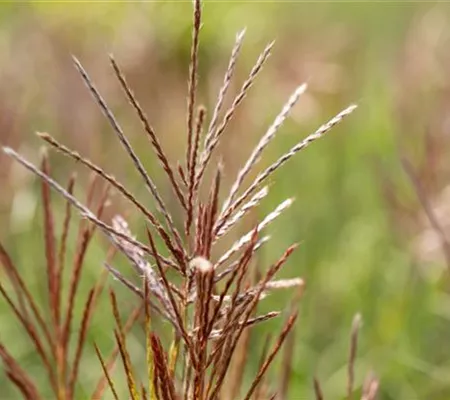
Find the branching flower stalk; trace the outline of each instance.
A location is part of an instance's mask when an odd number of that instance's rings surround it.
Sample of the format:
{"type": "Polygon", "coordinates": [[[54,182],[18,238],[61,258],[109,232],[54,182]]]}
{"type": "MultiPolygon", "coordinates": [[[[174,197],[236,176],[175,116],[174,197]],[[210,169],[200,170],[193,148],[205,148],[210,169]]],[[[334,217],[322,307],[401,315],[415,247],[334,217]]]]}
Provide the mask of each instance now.
{"type": "MultiPolygon", "coordinates": [[[[48,133],[36,134],[53,149],[86,167],[96,177],[88,191],[87,202],[80,201],[73,194],[74,178],[64,187],[51,178],[47,156],[43,158],[42,168],[35,166],[14,150],[4,147],[4,152],[42,180],[50,321],[48,325],[5,250],[0,246],[0,256],[16,296],[15,302],[0,283],[0,290],[29,335],[48,373],[50,386],[57,400],[74,400],[81,356],[95,303],[102,290],[106,273],[135,294],[139,305],[124,325],[121,320],[118,302],[112,290],[110,296],[116,327],[114,333],[116,348],[107,360],[95,346],[103,374],[92,395],[92,399],[102,399],[108,387],[114,399],[120,398],[111,373],[119,354],[125,371],[129,399],[206,400],[227,399],[240,393],[244,399],[276,398],[276,393],[266,391],[265,382],[266,373],[293,329],[297,316],[297,305],[291,306],[284,325],[273,346],[265,351],[256,375],[248,388],[242,387],[242,377],[237,378],[229,391],[226,384],[236,362],[236,371],[244,371],[246,357],[235,357],[239,345],[247,350],[252,327],[280,316],[280,311],[258,313],[258,304],[273,291],[293,289],[301,294],[304,284],[303,278],[276,279],[277,274],[289,260],[297,245],[292,245],[265,271],[260,268],[258,280],[252,279],[250,272],[257,250],[271,237],[261,235],[267,226],[288,209],[294,199],[285,200],[218,256],[221,241],[252,210],[256,209],[269,192],[268,178],[291,158],[317,139],[321,138],[353,111],[357,106],[347,107],[260,172],[247,188],[244,183],[306,89],[306,83],[297,87],[241,168],[226,197],[222,199],[223,165],[209,163],[220,141],[224,140],[227,127],[266,63],[273,49],[273,42],[266,46],[227,110],[222,112],[246,31],[239,32],[208,124],[206,108],[198,105],[197,78],[202,6],[199,0],[194,0],[192,43],[188,80],[186,160],[175,167],[171,163],[147,115],[139,103],[114,57],[109,57],[120,86],[139,120],[172,190],[183,211],[183,226],[177,226],[160,192],[137,155],[118,120],[78,59],[74,58],[75,67],[156,204],[157,212],[153,213],[124,185],[98,165],[58,141],[48,133]],[[104,235],[114,251],[123,254],[137,274],[139,284],[126,278],[110,259],[105,261],[102,280],[91,289],[86,299],[73,361],[68,360],[74,306],[86,251],[95,229],[104,235]],[[121,215],[105,222],[102,215],[107,196],[105,192],[98,207],[94,207],[91,193],[101,180],[105,181],[107,188],[119,192],[146,221],[147,238],[136,239],[121,215]],[[147,379],[138,382],[126,344],[127,333],[142,312],[145,316],[147,379]],[[67,311],[63,312],[61,299],[68,231],[73,209],[83,217],[78,238],[78,249],[72,268],[67,311]],[[50,194],[51,187],[64,197],[67,204],[60,244],[57,250],[50,194]],[[155,314],[169,323],[173,333],[171,346],[167,350],[150,322],[155,314]],[[201,186],[212,188],[205,200],[199,195],[201,186]],[[169,277],[170,270],[180,277],[176,285],[169,277]],[[205,172],[209,167],[213,177],[210,183],[205,172]],[[157,247],[157,238],[165,246],[164,251],[157,247]]],[[[37,388],[2,344],[0,351],[8,376],[27,399],[42,399],[37,388]]],[[[353,371],[357,333],[355,328],[350,362],[348,393],[352,394],[354,385],[353,371]]],[[[288,360],[280,393],[286,395],[290,368],[288,360]]],[[[316,398],[322,398],[320,383],[315,380],[316,398]]],[[[374,390],[371,382],[367,394],[374,390]]],[[[287,340],[290,350],[294,341],[287,340]]]]}

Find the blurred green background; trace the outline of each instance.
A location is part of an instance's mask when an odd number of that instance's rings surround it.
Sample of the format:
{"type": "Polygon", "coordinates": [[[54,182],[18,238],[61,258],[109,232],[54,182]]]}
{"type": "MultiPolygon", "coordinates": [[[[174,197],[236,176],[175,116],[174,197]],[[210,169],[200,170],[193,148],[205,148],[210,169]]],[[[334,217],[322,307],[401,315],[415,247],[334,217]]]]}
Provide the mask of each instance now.
{"type": "MultiPolygon", "coordinates": [[[[218,153],[226,162],[226,182],[231,183],[239,167],[296,86],[305,81],[310,85],[261,162],[264,166],[352,102],[360,108],[329,135],[292,159],[272,180],[270,194],[257,212],[262,217],[288,196],[297,199],[289,211],[266,230],[273,238],[260,254],[262,265],[269,265],[291,242],[302,242],[299,249],[280,275],[286,277],[302,276],[306,282],[297,329],[290,399],[312,399],[312,376],[320,378],[327,399],[344,397],[350,326],[354,313],[361,312],[363,320],[357,363],[357,384],[372,369],[381,382],[380,399],[422,399],[445,400],[450,398],[450,279],[440,248],[440,240],[430,228],[400,162],[401,154],[411,161],[443,226],[450,225],[448,184],[450,180],[449,145],[450,121],[450,7],[445,3],[364,2],[205,2],[200,49],[199,100],[212,110],[237,30],[248,27],[232,88],[236,93],[265,44],[276,38],[274,52],[228,130],[218,153]]],[[[108,54],[113,52],[173,161],[183,158],[188,64],[190,48],[191,2],[99,2],[93,3],[48,2],[0,4],[0,141],[37,162],[41,144],[33,132],[46,130],[67,145],[96,161],[126,183],[143,200],[148,196],[115,137],[72,65],[71,53],[79,58],[121,121],[169,204],[175,202],[137,119],[123,97],[108,62],[108,54]]],[[[0,237],[34,292],[45,304],[44,259],[39,184],[30,174],[0,155],[0,237]]],[[[0,336],[23,366],[46,385],[33,348],[3,300],[0,304],[0,336]]],[[[106,351],[112,347],[112,323],[106,297],[98,305],[89,339],[106,351]]],[[[82,291],[98,278],[106,251],[106,242],[98,237],[90,248],[82,283],[82,291]]],[[[52,152],[53,175],[64,183],[74,169],[80,176],[76,193],[83,197],[87,171],[52,152]]],[[[90,392],[101,371],[89,344],[84,356],[79,398],[90,392]]],[[[248,380],[254,375],[265,332],[280,330],[281,319],[257,328],[253,335],[248,380]]],[[[115,195],[108,214],[124,210],[135,233],[143,232],[142,219],[115,195]]],[[[141,331],[135,330],[129,340],[137,365],[146,361],[141,331]]],[[[290,293],[275,293],[264,302],[268,310],[286,307],[290,293]]],[[[18,399],[18,394],[1,374],[0,399],[18,399]]],[[[124,307],[131,307],[135,298],[118,287],[124,307]]],[[[56,210],[61,218],[63,201],[54,196],[56,210]]],[[[278,381],[277,365],[271,370],[271,380],[278,381]]],[[[234,232],[235,237],[249,227],[249,221],[234,232]]]]}

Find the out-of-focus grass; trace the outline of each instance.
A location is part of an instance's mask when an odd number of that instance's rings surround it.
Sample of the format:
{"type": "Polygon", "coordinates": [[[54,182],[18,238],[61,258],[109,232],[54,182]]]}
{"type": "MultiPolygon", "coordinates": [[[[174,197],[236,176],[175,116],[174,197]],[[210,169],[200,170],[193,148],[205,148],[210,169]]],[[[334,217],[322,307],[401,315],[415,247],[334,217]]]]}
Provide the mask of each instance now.
{"type": "MultiPolygon", "coordinates": [[[[237,89],[260,51],[269,40],[277,39],[274,54],[226,135],[227,144],[220,149],[228,169],[227,179],[231,182],[243,159],[297,84],[307,80],[310,87],[261,163],[271,160],[350,103],[357,102],[361,108],[326,138],[299,155],[273,180],[272,193],[259,212],[266,213],[287,196],[296,196],[294,207],[269,230],[273,240],[262,253],[261,261],[268,265],[291,241],[303,241],[295,259],[282,274],[300,274],[307,281],[297,332],[290,399],[312,398],[312,375],[320,376],[327,398],[340,398],[345,392],[346,361],[351,319],[356,312],[361,312],[364,320],[357,366],[357,383],[372,368],[381,379],[381,399],[448,399],[450,395],[450,300],[446,292],[450,278],[431,279],[428,269],[439,270],[439,262],[419,263],[410,245],[412,237],[419,232],[419,208],[399,163],[398,142],[404,145],[417,162],[424,162],[424,134],[431,131],[442,135],[440,144],[445,148],[445,127],[431,123],[444,118],[450,84],[448,53],[450,11],[445,4],[365,3],[226,3],[206,2],[201,40],[200,101],[212,107],[236,32],[246,26],[247,34],[233,89],[237,89]],[[388,178],[414,222],[405,223],[382,189],[388,178]]],[[[190,34],[190,3],[134,3],[1,4],[0,29],[0,142],[14,147],[37,159],[39,144],[32,131],[47,131],[104,166],[134,188],[142,199],[146,195],[108,127],[71,65],[70,53],[79,57],[118,115],[170,203],[170,195],[148,145],[108,66],[107,53],[112,51],[127,72],[130,81],[173,160],[182,157],[190,34]]],[[[1,237],[40,298],[44,298],[42,237],[37,229],[41,224],[37,186],[25,172],[0,157],[0,207],[1,237]]],[[[32,351],[4,303],[0,303],[1,335],[24,366],[40,377],[32,351]]],[[[111,344],[111,318],[102,310],[96,313],[91,336],[107,349],[111,344]]],[[[85,281],[96,279],[106,250],[99,239],[91,250],[85,281]]],[[[101,371],[93,354],[86,353],[81,378],[87,388],[101,371]]],[[[450,179],[445,163],[445,152],[440,152],[440,167],[433,171],[435,193],[450,179]]],[[[74,167],[86,181],[80,169],[55,154],[52,158],[56,178],[65,177],[74,167]]],[[[286,296],[276,294],[267,299],[267,309],[289,302],[286,296]]],[[[1,376],[2,400],[17,396],[1,376]]],[[[255,364],[264,337],[258,334],[253,336],[255,364]]],[[[135,231],[140,233],[145,227],[130,213],[135,231]]],[[[144,359],[136,331],[135,354],[144,359]]],[[[272,330],[278,322],[269,322],[259,332],[272,330]]]]}

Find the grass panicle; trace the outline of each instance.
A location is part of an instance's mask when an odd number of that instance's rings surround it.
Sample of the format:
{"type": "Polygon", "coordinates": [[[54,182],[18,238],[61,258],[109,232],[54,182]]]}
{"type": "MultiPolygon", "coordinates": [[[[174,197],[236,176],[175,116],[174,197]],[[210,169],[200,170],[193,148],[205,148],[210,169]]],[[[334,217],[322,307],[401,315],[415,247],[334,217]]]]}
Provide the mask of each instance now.
{"type": "MultiPolygon", "coordinates": [[[[231,233],[234,227],[256,212],[269,192],[268,178],[295,155],[323,136],[357,107],[348,107],[282,155],[259,173],[254,171],[264,152],[273,141],[306,89],[306,83],[297,87],[249,155],[229,189],[224,188],[226,167],[222,162],[210,162],[230,123],[270,56],[274,43],[269,43],[259,56],[245,81],[226,109],[225,102],[244,38],[245,30],[238,33],[209,122],[198,92],[199,48],[203,9],[200,0],[194,0],[192,38],[187,86],[185,161],[172,164],[145,112],[135,96],[115,58],[110,55],[110,61],[121,88],[137,117],[181,210],[181,219],[174,214],[140,159],[121,125],[81,63],[74,57],[75,66],[150,195],[158,211],[154,214],[122,183],[102,167],[59,142],[47,132],[36,134],[52,149],[87,168],[93,175],[83,203],[74,193],[75,175],[64,186],[51,177],[49,157],[45,151],[39,168],[12,149],[4,148],[5,153],[41,179],[44,222],[44,247],[48,293],[46,314],[28,289],[19,270],[0,244],[0,260],[5,270],[9,286],[0,282],[0,291],[30,338],[49,377],[49,384],[57,400],[72,400],[76,398],[83,353],[87,351],[87,338],[96,303],[104,288],[106,276],[112,276],[111,286],[120,285],[132,292],[137,304],[122,322],[121,302],[113,289],[109,291],[115,326],[110,332],[116,343],[108,357],[102,355],[97,343],[94,347],[102,374],[92,391],[92,399],[106,398],[108,388],[114,399],[123,398],[161,400],[216,400],[232,398],[255,399],[287,399],[294,347],[294,328],[305,283],[301,277],[276,278],[298,245],[292,245],[267,269],[257,258],[257,251],[271,238],[263,232],[291,206],[293,198],[281,201],[278,206],[262,218],[252,222],[253,229],[233,240],[231,233]],[[79,289],[86,263],[86,254],[97,230],[106,238],[111,247],[97,283],[83,296],[79,289]],[[270,320],[285,318],[279,334],[266,339],[256,373],[250,381],[245,379],[254,329],[270,320]],[[132,205],[147,234],[139,239],[133,235],[126,219],[119,215],[105,217],[110,192],[117,192],[132,205]],[[133,326],[142,323],[146,346],[142,358],[146,364],[145,374],[135,374],[141,369],[127,347],[127,338],[133,326]],[[269,295],[280,290],[294,290],[292,303],[284,310],[262,310],[259,306],[269,295]],[[67,265],[69,232],[73,225],[74,210],[81,216],[72,263],[67,265]],[[52,188],[65,199],[60,237],[56,235],[58,221],[51,202],[52,188]],[[285,344],[279,383],[270,379],[269,370],[285,344]],[[119,355],[123,366],[123,377],[128,393],[120,393],[115,370],[119,355]],[[135,279],[123,272],[112,259],[120,253],[135,273],[135,279]],[[81,319],[77,320],[75,309],[79,303],[82,311],[81,319]],[[245,181],[255,172],[255,177],[247,187],[245,181]],[[67,285],[67,299],[63,299],[63,285],[67,285]],[[160,333],[160,318],[164,335],[160,333]]],[[[39,389],[1,342],[0,350],[6,373],[26,399],[41,399],[39,389]]],[[[355,377],[355,365],[360,319],[358,315],[352,329],[348,369],[347,395],[349,399],[359,389],[355,377]]],[[[370,374],[362,389],[364,400],[375,399],[379,381],[370,374]]],[[[314,379],[315,399],[323,399],[323,392],[318,380],[314,379]]]]}

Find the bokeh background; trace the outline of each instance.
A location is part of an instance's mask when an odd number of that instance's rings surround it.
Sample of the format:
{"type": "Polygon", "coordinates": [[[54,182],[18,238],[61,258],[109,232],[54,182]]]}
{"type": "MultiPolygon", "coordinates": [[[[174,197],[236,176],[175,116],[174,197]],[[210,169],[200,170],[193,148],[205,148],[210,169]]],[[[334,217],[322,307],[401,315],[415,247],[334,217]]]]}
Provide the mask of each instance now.
{"type": "MultiPolygon", "coordinates": [[[[290,210],[267,229],[273,239],[261,252],[260,261],[267,266],[292,242],[301,242],[300,248],[281,274],[285,277],[302,276],[307,283],[296,333],[290,399],[312,399],[312,376],[320,378],[327,398],[344,398],[350,326],[356,312],[364,317],[357,362],[357,384],[372,369],[381,382],[380,399],[422,399],[445,400],[450,398],[450,275],[441,250],[441,240],[429,226],[413,186],[402,168],[401,157],[410,161],[442,226],[450,225],[450,136],[450,8],[446,3],[366,2],[205,2],[200,51],[200,102],[212,108],[237,30],[248,27],[232,90],[237,91],[260,52],[269,41],[276,39],[274,52],[228,130],[218,153],[224,160],[229,184],[243,161],[298,83],[307,82],[310,86],[261,162],[264,166],[352,102],[360,108],[329,135],[292,159],[273,179],[270,194],[257,213],[262,217],[288,196],[297,198],[290,210]]],[[[0,143],[15,148],[35,162],[39,160],[41,144],[34,131],[45,131],[92,159],[126,182],[142,200],[148,196],[119,144],[72,65],[71,54],[77,55],[119,118],[170,205],[171,192],[137,120],[120,91],[108,61],[108,53],[114,53],[173,161],[183,157],[191,14],[191,2],[96,2],[92,3],[2,3],[0,4],[0,143]]],[[[45,304],[44,258],[39,183],[30,174],[0,155],[0,237],[38,298],[45,304]]],[[[25,368],[45,385],[45,378],[30,343],[3,300],[0,304],[0,336],[25,368]]],[[[112,347],[112,325],[107,299],[99,304],[89,338],[106,351],[112,347]]],[[[78,174],[77,194],[83,197],[88,178],[86,170],[51,152],[54,177],[64,183],[73,170],[78,174]]],[[[106,252],[106,243],[99,237],[90,248],[81,291],[98,278],[106,252]]],[[[80,399],[88,393],[101,372],[94,353],[86,350],[80,380],[80,399]]],[[[248,380],[254,372],[265,333],[278,330],[282,320],[260,326],[252,337],[248,380]]],[[[137,235],[144,230],[142,219],[115,196],[108,213],[124,212],[137,235]]],[[[146,359],[139,329],[129,337],[137,365],[146,359]]],[[[266,300],[267,310],[286,306],[290,293],[276,293],[266,300]]],[[[0,399],[18,399],[18,392],[0,375],[0,399]]],[[[117,287],[124,308],[133,306],[134,297],[117,287]]],[[[54,195],[56,211],[61,218],[63,202],[54,195]]],[[[270,376],[275,382],[279,372],[275,364],[270,376]]],[[[251,220],[234,233],[244,232],[251,220]]]]}

